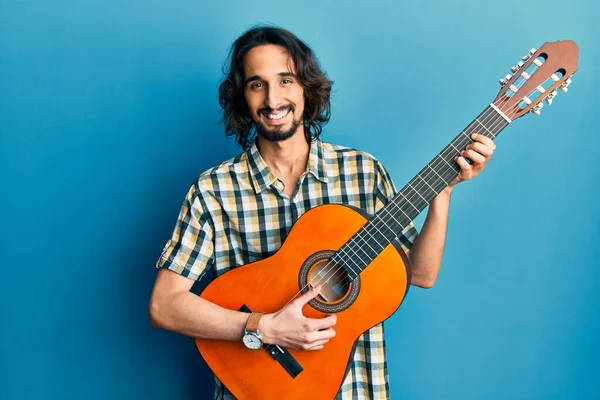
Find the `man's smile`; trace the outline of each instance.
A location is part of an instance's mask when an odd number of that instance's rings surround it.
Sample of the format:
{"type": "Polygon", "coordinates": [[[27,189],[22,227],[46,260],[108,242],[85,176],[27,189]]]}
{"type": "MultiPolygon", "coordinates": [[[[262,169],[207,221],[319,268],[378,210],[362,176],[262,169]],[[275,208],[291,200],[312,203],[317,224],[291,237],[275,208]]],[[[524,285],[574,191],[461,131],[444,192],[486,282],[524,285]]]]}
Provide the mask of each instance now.
{"type": "Polygon", "coordinates": [[[280,125],[285,123],[288,115],[291,114],[291,110],[292,109],[288,108],[287,109],[269,113],[261,113],[261,114],[267,122],[271,125],[280,125]]]}

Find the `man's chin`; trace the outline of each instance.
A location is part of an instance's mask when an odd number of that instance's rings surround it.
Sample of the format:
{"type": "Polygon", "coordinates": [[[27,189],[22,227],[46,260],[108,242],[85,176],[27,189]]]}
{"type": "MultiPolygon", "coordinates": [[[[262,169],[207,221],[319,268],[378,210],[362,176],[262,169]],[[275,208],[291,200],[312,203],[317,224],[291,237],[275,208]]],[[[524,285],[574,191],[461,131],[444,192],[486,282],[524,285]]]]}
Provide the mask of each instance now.
{"type": "Polygon", "coordinates": [[[257,127],[257,133],[262,137],[267,140],[272,141],[283,141],[288,139],[292,137],[296,133],[298,129],[299,123],[295,122],[288,127],[280,126],[273,128],[268,128],[262,124],[257,127]]]}
{"type": "Polygon", "coordinates": [[[267,140],[270,141],[274,142],[279,141],[284,141],[292,137],[294,133],[284,132],[276,132],[260,131],[259,130],[258,135],[267,140]]]}

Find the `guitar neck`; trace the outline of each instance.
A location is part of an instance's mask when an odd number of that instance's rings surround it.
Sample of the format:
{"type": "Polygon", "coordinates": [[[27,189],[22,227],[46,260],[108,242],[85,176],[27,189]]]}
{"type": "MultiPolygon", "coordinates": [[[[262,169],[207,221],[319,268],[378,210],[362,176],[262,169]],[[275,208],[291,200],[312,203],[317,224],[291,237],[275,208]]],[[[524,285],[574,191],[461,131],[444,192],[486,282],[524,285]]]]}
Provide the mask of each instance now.
{"type": "Polygon", "coordinates": [[[482,112],[463,130],[407,184],[366,224],[340,249],[334,258],[335,262],[345,267],[350,277],[354,280],[386,246],[400,234],[405,227],[426,208],[429,203],[455,178],[460,170],[454,159],[468,144],[473,142],[470,134],[477,133],[482,134],[493,140],[509,124],[509,120],[496,108],[490,105],[482,112]]]}

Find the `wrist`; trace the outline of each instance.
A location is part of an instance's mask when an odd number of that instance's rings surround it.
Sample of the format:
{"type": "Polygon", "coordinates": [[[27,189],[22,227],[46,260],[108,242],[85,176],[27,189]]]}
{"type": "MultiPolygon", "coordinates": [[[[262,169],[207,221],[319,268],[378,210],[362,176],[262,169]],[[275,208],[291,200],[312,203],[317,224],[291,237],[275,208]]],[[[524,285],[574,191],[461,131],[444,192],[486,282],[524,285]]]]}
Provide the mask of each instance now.
{"type": "Polygon", "coordinates": [[[445,195],[449,197],[451,194],[454,188],[454,185],[456,184],[450,184],[444,188],[440,194],[445,195]]]}
{"type": "Polygon", "coordinates": [[[273,314],[264,314],[260,320],[258,325],[258,329],[261,335],[262,339],[265,344],[273,344],[274,335],[272,330],[272,326],[273,314]]]}

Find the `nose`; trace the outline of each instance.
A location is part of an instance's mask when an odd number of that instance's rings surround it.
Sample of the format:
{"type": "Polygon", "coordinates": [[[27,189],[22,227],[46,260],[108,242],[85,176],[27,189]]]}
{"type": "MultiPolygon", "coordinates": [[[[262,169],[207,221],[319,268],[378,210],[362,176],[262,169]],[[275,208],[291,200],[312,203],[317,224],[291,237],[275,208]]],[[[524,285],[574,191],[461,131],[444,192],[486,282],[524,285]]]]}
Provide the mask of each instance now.
{"type": "Polygon", "coordinates": [[[273,110],[275,110],[282,105],[282,97],[281,92],[279,87],[275,85],[276,86],[269,86],[267,93],[266,101],[266,105],[273,110]]]}

